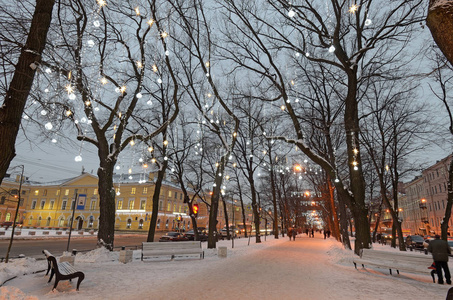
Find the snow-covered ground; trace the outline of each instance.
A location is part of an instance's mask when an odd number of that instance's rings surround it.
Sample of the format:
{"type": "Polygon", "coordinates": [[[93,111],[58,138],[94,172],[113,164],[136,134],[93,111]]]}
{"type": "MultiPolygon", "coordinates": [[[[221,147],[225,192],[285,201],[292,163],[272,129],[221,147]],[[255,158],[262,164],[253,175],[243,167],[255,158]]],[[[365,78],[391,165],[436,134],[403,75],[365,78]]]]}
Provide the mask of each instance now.
{"type": "MultiPolygon", "coordinates": [[[[433,284],[427,268],[427,275],[403,273],[391,276],[387,270],[370,268],[356,270],[352,263],[353,253],[345,249],[332,238],[325,240],[320,236],[309,238],[305,235],[301,235],[294,241],[290,241],[286,238],[274,239],[268,236],[262,243],[256,244],[253,239],[238,239],[234,241],[234,249],[231,241],[220,241],[217,246],[227,246],[227,258],[218,258],[216,249],[205,249],[205,259],[187,259],[151,261],[141,262],[140,251],[134,251],[132,262],[124,264],[119,262],[119,253],[98,249],[85,254],[80,253],[76,256],[75,267],[85,273],[85,280],[81,283],[80,291],[75,291],[75,282],[61,281],[56,290],[52,291],[53,283],[47,283],[48,278],[44,272],[35,272],[46,269],[46,262],[28,258],[18,259],[8,264],[0,263],[0,283],[16,275],[17,277],[4,283],[0,290],[0,299],[159,299],[306,299],[311,300],[324,299],[380,299],[384,300],[444,299],[450,286],[433,284]]],[[[399,251],[386,246],[375,244],[375,248],[388,251],[399,251]]],[[[421,253],[410,252],[417,256],[421,253]]]]}

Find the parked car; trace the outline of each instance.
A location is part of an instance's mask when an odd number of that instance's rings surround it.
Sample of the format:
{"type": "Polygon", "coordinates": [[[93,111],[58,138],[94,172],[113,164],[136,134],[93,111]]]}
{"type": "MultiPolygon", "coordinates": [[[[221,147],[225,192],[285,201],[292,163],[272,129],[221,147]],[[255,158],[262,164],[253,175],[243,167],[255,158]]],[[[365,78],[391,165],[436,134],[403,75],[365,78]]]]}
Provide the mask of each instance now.
{"type": "Polygon", "coordinates": [[[188,238],[184,236],[184,234],[177,232],[169,232],[167,233],[159,239],[159,242],[164,242],[181,241],[188,241],[188,238]]]}
{"type": "MultiPolygon", "coordinates": [[[[201,241],[207,241],[208,239],[208,235],[205,231],[198,229],[198,234],[200,242],[201,241]]],[[[195,234],[193,229],[185,233],[185,237],[189,240],[194,240],[195,238],[195,234]]]]}
{"type": "MultiPolygon", "coordinates": [[[[230,236],[231,237],[237,238],[239,232],[238,228],[237,230],[234,226],[231,226],[229,230],[230,236]]],[[[220,233],[221,233],[222,238],[227,238],[228,234],[227,229],[226,227],[222,229],[220,233]]]]}
{"type": "Polygon", "coordinates": [[[414,249],[420,250],[424,249],[424,245],[425,239],[422,237],[418,235],[410,235],[406,237],[406,245],[411,248],[414,249]],[[410,240],[410,242],[407,241],[409,238],[410,240]]]}

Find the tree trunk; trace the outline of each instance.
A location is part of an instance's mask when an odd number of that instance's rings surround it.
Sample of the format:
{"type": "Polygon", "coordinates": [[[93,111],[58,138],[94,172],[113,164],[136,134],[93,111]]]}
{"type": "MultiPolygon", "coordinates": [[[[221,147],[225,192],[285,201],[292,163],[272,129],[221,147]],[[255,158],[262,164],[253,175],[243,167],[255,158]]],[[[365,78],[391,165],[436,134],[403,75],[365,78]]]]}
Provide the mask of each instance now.
{"type": "Polygon", "coordinates": [[[26,43],[22,50],[11,82],[6,94],[3,105],[0,109],[0,138],[2,151],[0,151],[0,185],[12,160],[15,156],[15,143],[25,105],[32,86],[34,77],[41,59],[42,53],[45,47],[48,30],[50,26],[54,4],[55,0],[37,0],[34,13],[26,43]]]}
{"type": "Polygon", "coordinates": [[[159,208],[159,201],[160,193],[163,181],[165,177],[165,173],[168,165],[168,161],[164,160],[164,161],[161,167],[158,172],[153,196],[153,207],[150,225],[147,238],[147,242],[154,242],[154,238],[155,234],[159,208]]]}
{"type": "Polygon", "coordinates": [[[447,240],[448,226],[449,221],[451,216],[451,210],[453,206],[453,158],[450,159],[450,164],[448,174],[449,175],[448,180],[448,189],[447,204],[443,221],[441,225],[441,235],[443,240],[447,240]]]}
{"type": "Polygon", "coordinates": [[[115,215],[115,189],[113,185],[113,173],[115,162],[111,161],[105,162],[108,159],[102,159],[100,154],[101,162],[97,173],[98,175],[98,181],[100,205],[99,225],[98,238],[98,243],[103,246],[112,251],[114,246],[115,215]]]}
{"type": "Polygon", "coordinates": [[[329,229],[332,231],[332,235],[339,241],[341,240],[340,231],[339,227],[340,228],[337,210],[335,206],[335,200],[334,187],[332,183],[331,179],[329,175],[327,175],[327,181],[329,192],[329,198],[331,213],[333,218],[332,227],[329,229]]]}
{"type": "Polygon", "coordinates": [[[430,0],[428,11],[427,20],[427,25],[430,30],[434,40],[449,62],[453,67],[453,0],[446,1],[434,0],[430,0]],[[442,6],[438,4],[443,3],[442,6]]]}
{"type": "Polygon", "coordinates": [[[218,167],[217,168],[215,174],[215,179],[214,181],[215,185],[212,192],[211,202],[209,214],[209,220],[208,243],[208,249],[216,249],[217,236],[214,236],[214,231],[216,231],[218,222],[217,217],[218,209],[220,194],[221,187],[223,180],[223,176],[219,176],[218,174],[223,174],[225,169],[226,157],[229,157],[230,153],[229,151],[225,156],[222,157],[218,167]]]}
{"type": "Polygon", "coordinates": [[[351,246],[348,231],[348,224],[346,207],[343,201],[342,202],[340,198],[339,205],[339,212],[340,216],[339,217],[340,227],[342,239],[343,244],[346,249],[352,249],[351,246]]]}

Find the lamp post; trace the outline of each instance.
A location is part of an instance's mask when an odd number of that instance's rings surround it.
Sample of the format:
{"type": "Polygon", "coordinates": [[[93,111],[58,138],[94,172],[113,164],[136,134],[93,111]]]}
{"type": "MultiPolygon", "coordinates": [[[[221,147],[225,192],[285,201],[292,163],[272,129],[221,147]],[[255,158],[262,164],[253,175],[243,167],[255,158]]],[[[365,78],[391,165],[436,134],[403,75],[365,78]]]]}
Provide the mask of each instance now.
{"type": "Polygon", "coordinates": [[[20,195],[21,197],[21,191],[23,179],[24,169],[24,165],[20,165],[16,167],[20,167],[22,169],[20,178],[19,187],[17,198],[18,199],[16,208],[15,217],[14,216],[12,231],[10,241],[7,252],[5,260],[5,263],[8,263],[9,258],[9,254],[12,246],[15,230],[16,224],[16,220],[17,218],[21,200],[20,195]]]}
{"type": "Polygon", "coordinates": [[[69,251],[69,248],[71,236],[73,223],[74,220],[75,210],[77,203],[78,193],[78,189],[75,189],[74,194],[75,195],[73,208],[72,209],[72,216],[70,226],[69,234],[68,238],[67,249],[66,251],[69,251]]]}

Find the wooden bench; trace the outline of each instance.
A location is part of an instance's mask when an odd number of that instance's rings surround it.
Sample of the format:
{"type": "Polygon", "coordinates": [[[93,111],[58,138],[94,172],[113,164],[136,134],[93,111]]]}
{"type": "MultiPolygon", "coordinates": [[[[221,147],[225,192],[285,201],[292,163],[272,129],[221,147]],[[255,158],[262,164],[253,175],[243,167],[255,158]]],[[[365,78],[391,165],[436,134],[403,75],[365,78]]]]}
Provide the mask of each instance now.
{"type": "Polygon", "coordinates": [[[201,241],[181,241],[177,242],[142,242],[142,248],[141,261],[145,258],[157,257],[162,256],[170,256],[172,260],[177,256],[200,255],[200,259],[204,257],[204,252],[201,245],[201,241]]]}
{"type": "Polygon", "coordinates": [[[55,274],[55,283],[52,290],[56,288],[60,280],[71,280],[73,278],[79,277],[78,278],[76,290],[80,290],[79,289],[80,284],[85,277],[84,273],[76,269],[68,262],[64,262],[58,263],[56,258],[47,250],[42,250],[47,259],[48,267],[46,275],[51,271],[50,277],[48,282],[49,283],[52,279],[55,274]]]}
{"type": "MultiPolygon", "coordinates": [[[[354,265],[357,270],[357,264],[361,264],[364,269],[365,265],[376,266],[376,267],[389,269],[391,275],[392,273],[392,269],[397,271],[398,275],[400,270],[412,273],[430,274],[431,270],[427,268],[430,267],[433,262],[432,256],[423,254],[402,252],[384,251],[369,249],[362,249],[360,257],[353,258],[354,265]]],[[[434,281],[434,276],[431,272],[431,275],[434,281]]]]}

